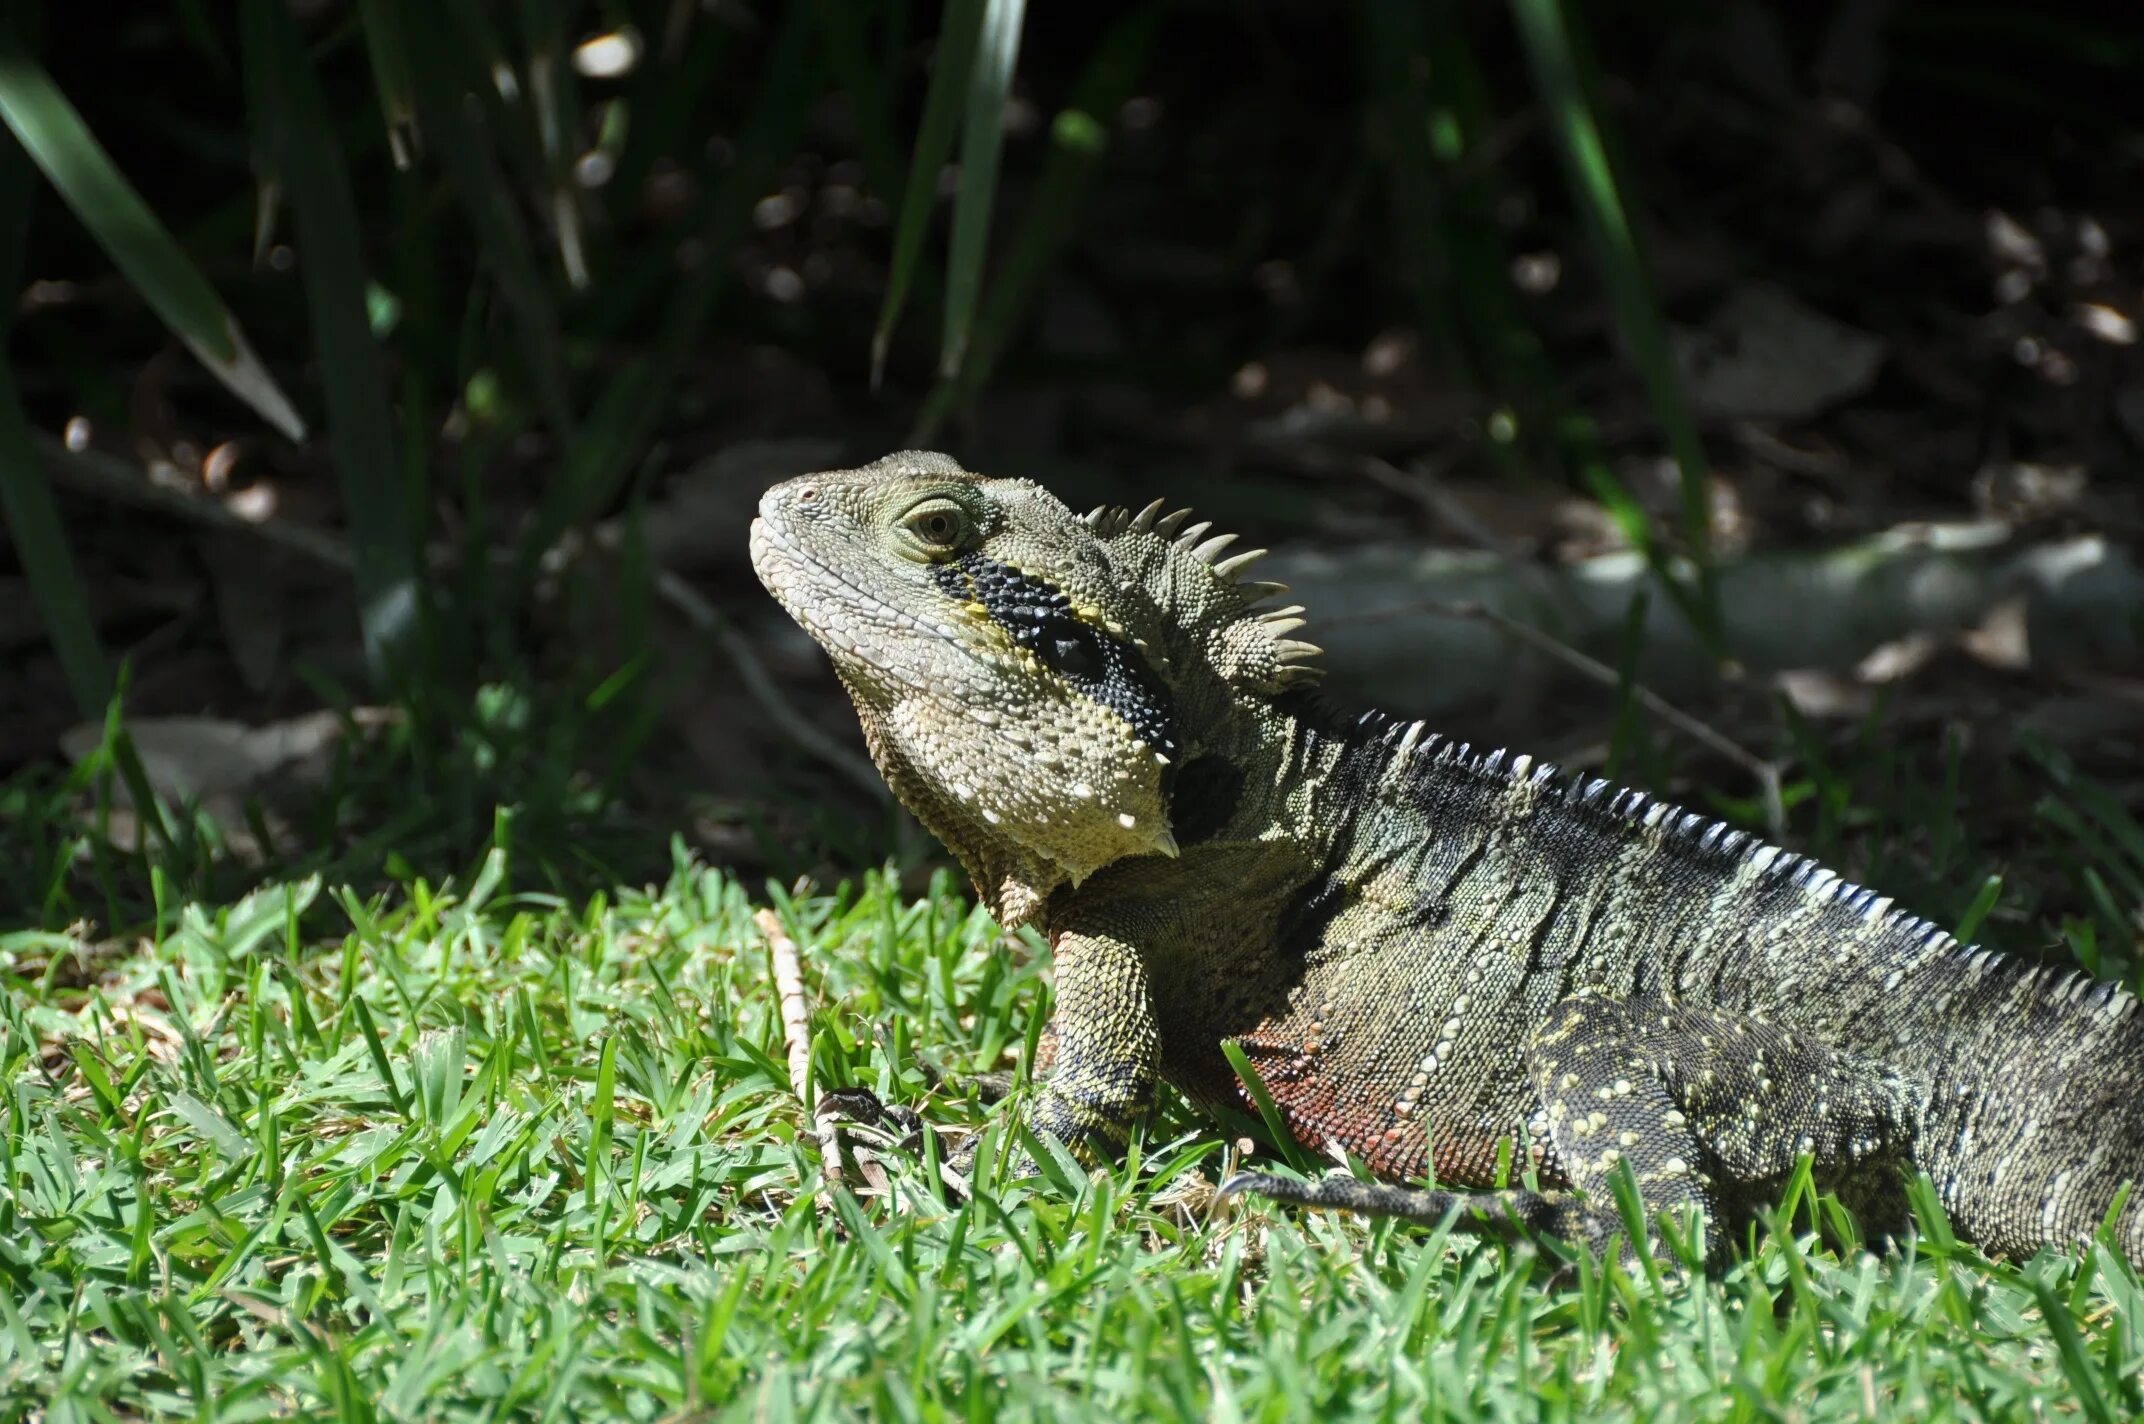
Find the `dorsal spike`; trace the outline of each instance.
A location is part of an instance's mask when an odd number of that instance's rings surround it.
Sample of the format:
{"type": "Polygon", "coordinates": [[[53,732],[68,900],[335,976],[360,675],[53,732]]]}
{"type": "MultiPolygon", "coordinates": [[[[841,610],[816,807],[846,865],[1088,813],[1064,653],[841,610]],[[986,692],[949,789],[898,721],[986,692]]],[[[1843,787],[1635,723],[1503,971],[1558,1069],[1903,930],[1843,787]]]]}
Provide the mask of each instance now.
{"type": "Polygon", "coordinates": [[[1130,518],[1126,531],[1133,533],[1147,533],[1153,531],[1156,521],[1162,510],[1165,500],[1157,498],[1130,518]]]}
{"type": "MultiPolygon", "coordinates": [[[[1288,584],[1267,580],[1239,581],[1239,588],[1247,606],[1282,596],[1289,592],[1288,584]]],[[[1304,611],[1298,605],[1294,611],[1304,611]]]]}
{"type": "Polygon", "coordinates": [[[1188,507],[1177,510],[1153,520],[1151,524],[1151,532],[1164,539],[1175,538],[1184,521],[1190,518],[1192,511],[1188,507]]]}
{"type": "Polygon", "coordinates": [[[1191,556],[1210,565],[1216,563],[1226,549],[1236,541],[1238,536],[1232,533],[1222,533],[1209,538],[1190,549],[1191,556]]]}
{"type": "Polygon", "coordinates": [[[1215,575],[1220,578],[1234,581],[1239,574],[1265,556],[1268,551],[1262,548],[1254,548],[1218,561],[1213,565],[1215,575]]]}
{"type": "Polygon", "coordinates": [[[1174,539],[1178,547],[1188,552],[1202,539],[1212,527],[1211,521],[1200,521],[1185,527],[1174,539]]]}

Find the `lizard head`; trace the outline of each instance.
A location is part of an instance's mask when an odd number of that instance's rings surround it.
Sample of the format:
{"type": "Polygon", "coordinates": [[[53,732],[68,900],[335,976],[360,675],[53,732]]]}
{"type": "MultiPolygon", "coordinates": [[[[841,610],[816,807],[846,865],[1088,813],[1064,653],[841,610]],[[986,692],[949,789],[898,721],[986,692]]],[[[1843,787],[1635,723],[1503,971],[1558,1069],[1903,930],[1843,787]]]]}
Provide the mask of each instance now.
{"type": "Polygon", "coordinates": [[[1298,623],[1285,615],[1245,612],[1279,586],[1237,582],[1244,558],[1214,562],[1228,538],[1202,543],[1177,531],[1183,517],[1102,509],[1082,518],[1031,481],[980,477],[943,455],[907,451],[856,470],[802,476],[767,491],[750,536],[754,569],[775,597],[827,652],[858,710],[873,758],[900,799],[962,860],[1000,920],[1013,925],[1034,918],[1052,891],[1127,856],[1177,853],[1167,806],[1173,768],[1185,753],[1182,707],[1216,707],[1237,686],[1270,692],[1310,671],[1295,660],[1310,647],[1280,636],[1298,623]]]}

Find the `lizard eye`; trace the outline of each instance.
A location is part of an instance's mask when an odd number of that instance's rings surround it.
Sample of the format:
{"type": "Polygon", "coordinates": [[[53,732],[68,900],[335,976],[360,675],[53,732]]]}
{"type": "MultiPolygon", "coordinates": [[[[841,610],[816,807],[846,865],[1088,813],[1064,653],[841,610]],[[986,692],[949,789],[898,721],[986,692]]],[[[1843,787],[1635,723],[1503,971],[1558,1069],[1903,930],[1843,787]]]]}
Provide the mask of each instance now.
{"type": "Polygon", "coordinates": [[[926,553],[945,552],[958,547],[968,534],[969,523],[965,510],[954,501],[940,498],[929,500],[908,511],[902,518],[902,525],[926,553]]]}
{"type": "Polygon", "coordinates": [[[1068,631],[1050,634],[1043,639],[1039,651],[1045,664],[1066,677],[1079,681],[1098,680],[1102,674],[1101,660],[1088,634],[1068,631]]]}

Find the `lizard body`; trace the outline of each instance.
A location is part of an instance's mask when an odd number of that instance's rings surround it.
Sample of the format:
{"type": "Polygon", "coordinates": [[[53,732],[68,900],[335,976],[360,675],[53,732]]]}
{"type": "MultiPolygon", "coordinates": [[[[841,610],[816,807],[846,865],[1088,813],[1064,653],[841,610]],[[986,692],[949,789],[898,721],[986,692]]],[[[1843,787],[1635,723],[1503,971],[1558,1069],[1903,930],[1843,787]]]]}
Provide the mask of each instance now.
{"type": "MultiPolygon", "coordinates": [[[[1904,1221],[1904,1172],[1927,1171],[1958,1230],[1995,1253],[2087,1238],[2144,1163],[2144,1013],[2126,988],[1978,950],[1803,858],[1640,793],[1502,752],[1482,753],[1376,713],[1350,722],[1321,703],[1298,609],[1266,606],[1283,589],[1243,578],[1250,560],[1182,512],[1071,511],[1033,483],[971,475],[945,456],[912,452],[770,489],[753,528],[753,563],[769,589],[831,655],[889,785],[962,862],[1000,922],[1044,927],[1056,965],[1055,1061],[1032,1120],[1091,1159],[1118,1153],[1164,1077],[1200,1104],[1249,1101],[1220,1047],[1238,1043],[1301,1143],[1353,1153],[1387,1184],[1434,1176],[1436,1189],[1257,1178],[1257,1189],[1298,1201],[1433,1218],[1462,1205],[1601,1245],[1619,1225],[1607,1183],[1626,1164],[1648,1210],[1695,1204],[1730,1220],[1771,1199],[1803,1153],[1819,1180],[1889,1225],[1904,1221]],[[1507,1142],[1539,1189],[1490,1193],[1507,1142]]],[[[2144,1203],[2131,1201],[2115,1228],[2123,1252],[2144,1265],[2144,1203]]]]}

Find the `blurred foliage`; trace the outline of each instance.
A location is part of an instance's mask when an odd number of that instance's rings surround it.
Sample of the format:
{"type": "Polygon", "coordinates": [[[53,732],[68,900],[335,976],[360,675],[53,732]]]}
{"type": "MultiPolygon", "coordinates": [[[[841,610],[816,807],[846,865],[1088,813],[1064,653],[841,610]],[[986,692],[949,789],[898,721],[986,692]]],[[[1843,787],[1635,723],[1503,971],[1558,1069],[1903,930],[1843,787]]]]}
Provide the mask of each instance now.
{"type": "MultiPolygon", "coordinates": [[[[16,293],[0,377],[0,510],[81,719],[103,723],[120,679],[70,554],[92,530],[66,528],[47,476],[77,419],[130,458],[157,425],[182,427],[203,486],[211,451],[263,452],[270,467],[315,478],[347,563],[362,661],[299,672],[329,706],[391,703],[413,802],[459,806],[469,846],[488,832],[482,777],[454,750],[490,688],[549,686],[542,754],[617,773],[648,729],[651,567],[630,533],[600,571],[572,566],[594,524],[633,515],[700,430],[746,426],[722,347],[777,346],[826,376],[830,421],[861,450],[966,435],[994,384],[1093,361],[1114,381],[1203,394],[1272,350],[1351,343],[1409,321],[1441,389],[1461,390],[1482,468],[1595,496],[1716,652],[1700,439],[1669,364],[1644,236],[1649,154],[1627,154],[1616,131],[1645,58],[1736,18],[1675,0],[1611,7],[1552,0],[1326,7],[1157,0],[1077,14],[1004,0],[792,0],[259,0],[63,6],[18,0],[0,18],[0,270],[16,293]],[[1611,353],[1640,378],[1650,425],[1638,437],[1679,472],[1680,506],[1650,513],[1633,493],[1517,271],[1543,243],[1572,253],[1577,301],[1602,300],[1611,353]],[[1099,357],[1031,340],[1051,301],[1141,262],[1149,276],[1104,312],[1123,328],[1099,357]],[[595,633],[574,622],[568,668],[539,635],[538,588],[589,589],[618,612],[595,633]]],[[[2063,108],[2049,74],[2117,72],[2140,57],[2126,31],[2079,18],[2020,27],[2017,7],[1880,6],[1894,41],[1879,50],[1926,92],[2030,114],[2063,108]]],[[[1800,65],[1838,18],[1752,4],[1800,65]]],[[[110,765],[132,766],[123,721],[112,723],[110,765]]]]}
{"type": "MultiPolygon", "coordinates": [[[[1013,0],[948,0],[939,17],[907,5],[486,2],[369,0],[353,5],[247,0],[234,10],[193,4],[127,11],[99,62],[102,76],[166,72],[123,105],[91,75],[79,13],[28,6],[0,30],[0,114],[48,184],[139,300],[229,388],[292,437],[313,416],[339,480],[365,648],[377,688],[412,700],[514,650],[481,644],[522,606],[546,549],[622,500],[649,471],[667,422],[691,411],[693,362],[717,325],[766,328],[850,366],[865,355],[838,304],[798,300],[838,261],[858,264],[848,283],[883,293],[869,350],[876,375],[892,357],[918,437],[928,437],[986,386],[1091,213],[1112,137],[1145,75],[1160,31],[1192,36],[1232,22],[1225,9],[1151,1],[1064,44],[1060,19],[1022,67],[1023,5],[1013,0]],[[441,508],[457,508],[462,568],[505,538],[515,554],[474,609],[418,570],[441,508]],[[517,527],[501,531],[485,517],[493,467],[533,445],[540,474],[504,502],[517,527]],[[925,348],[934,314],[905,300],[918,287],[943,291],[929,376],[893,348],[904,328],[925,348]],[[1018,133],[1016,223],[992,243],[1008,129],[1018,133]],[[812,227],[786,261],[745,240],[795,224],[809,201],[812,227]],[[943,259],[926,241],[945,206],[943,259]],[[303,302],[285,299],[295,267],[303,302]]],[[[1508,294],[1507,263],[1468,165],[1489,112],[1458,8],[1439,2],[1418,13],[1363,7],[1366,92],[1411,288],[1434,344],[1502,408],[1525,411],[1519,453],[1538,463],[1573,456],[1595,481],[1608,477],[1570,425],[1540,446],[1534,414],[1568,409],[1508,294]]],[[[109,685],[29,449],[0,422],[0,473],[26,566],[86,716],[100,716],[109,685]]],[[[118,415],[127,400],[125,362],[153,351],[139,336],[94,347],[38,323],[13,352],[38,411],[118,415]]],[[[1632,321],[1644,320],[1643,281],[1603,158],[1590,150],[1576,174],[1587,210],[1608,212],[1602,254],[1632,321]]],[[[45,207],[24,277],[77,303],[100,274],[67,252],[67,220],[45,207]]],[[[1518,6],[1534,48],[1570,50],[1568,17],[1553,3],[1518,6]]],[[[1586,90],[1567,64],[1542,69],[1559,114],[1585,114],[1586,90]]],[[[1667,381],[1660,393],[1687,472],[1696,456],[1667,381]]],[[[125,318],[117,292],[99,286],[96,305],[125,318]]],[[[1635,343],[1658,379],[1656,341],[1635,343]]]]}

